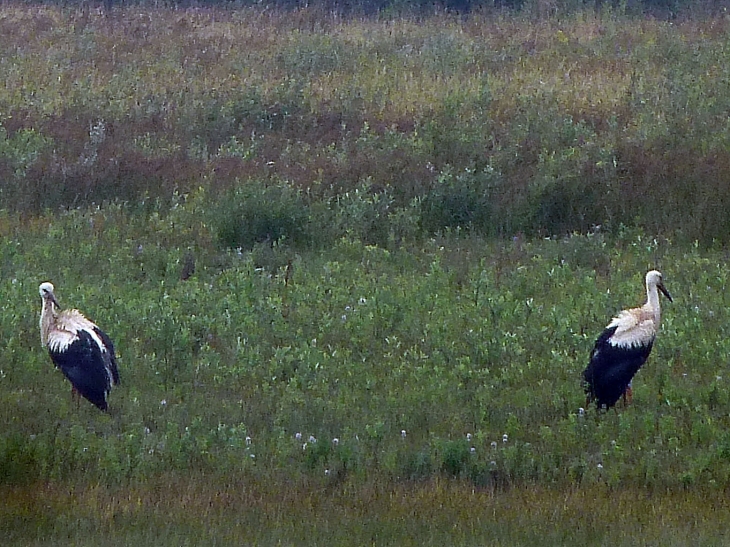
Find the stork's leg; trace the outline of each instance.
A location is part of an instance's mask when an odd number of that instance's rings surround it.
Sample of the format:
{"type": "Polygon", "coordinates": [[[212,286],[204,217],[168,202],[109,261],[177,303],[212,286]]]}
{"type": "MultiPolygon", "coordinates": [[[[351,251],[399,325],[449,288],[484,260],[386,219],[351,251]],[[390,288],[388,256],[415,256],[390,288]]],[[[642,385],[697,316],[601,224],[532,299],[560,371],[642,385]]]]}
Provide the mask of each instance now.
{"type": "Polygon", "coordinates": [[[629,384],[623,394],[623,398],[624,406],[629,406],[632,402],[633,397],[633,393],[631,384],[629,384]]]}

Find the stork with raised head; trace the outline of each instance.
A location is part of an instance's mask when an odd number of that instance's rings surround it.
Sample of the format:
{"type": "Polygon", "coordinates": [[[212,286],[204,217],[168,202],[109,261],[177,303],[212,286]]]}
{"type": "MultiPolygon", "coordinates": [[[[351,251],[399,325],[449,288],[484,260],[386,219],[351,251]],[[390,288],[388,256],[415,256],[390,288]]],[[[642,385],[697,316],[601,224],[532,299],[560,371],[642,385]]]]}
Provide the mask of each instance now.
{"type": "Polygon", "coordinates": [[[108,411],[107,397],[112,387],[119,384],[119,377],[113,344],[109,337],[96,324],[89,320],[77,310],[73,309],[62,311],[54,294],[54,287],[50,282],[44,282],[38,287],[42,302],[40,325],[41,339],[43,346],[48,348],[52,361],[72,384],[72,397],[77,398],[79,394],[103,411],[108,411]]]}
{"type": "Polygon", "coordinates": [[[672,302],[672,297],[664,286],[662,275],[659,271],[653,270],[647,273],[645,280],[647,296],[647,302],[641,307],[621,311],[607,326],[597,340],[590,356],[590,361],[583,374],[584,384],[588,404],[594,401],[599,408],[612,408],[622,396],[630,395],[632,378],[646,361],[650,354],[660,323],[660,312],[659,291],[672,302]]]}

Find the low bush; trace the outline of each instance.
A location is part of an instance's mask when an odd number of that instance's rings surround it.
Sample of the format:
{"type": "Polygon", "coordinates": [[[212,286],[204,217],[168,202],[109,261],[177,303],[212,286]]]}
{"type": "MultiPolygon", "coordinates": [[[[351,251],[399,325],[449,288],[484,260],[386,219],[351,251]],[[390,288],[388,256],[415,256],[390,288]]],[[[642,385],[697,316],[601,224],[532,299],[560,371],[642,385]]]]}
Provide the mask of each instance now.
{"type": "Polygon", "coordinates": [[[456,228],[472,229],[484,235],[497,233],[497,221],[494,209],[499,187],[499,175],[489,168],[479,172],[468,170],[456,174],[448,167],[438,178],[431,190],[420,200],[420,226],[426,233],[433,234],[456,228]]]}
{"type": "Polygon", "coordinates": [[[238,184],[224,194],[213,208],[210,222],[216,229],[218,239],[223,246],[230,249],[252,250],[257,243],[265,243],[272,246],[283,241],[296,247],[305,246],[309,242],[308,227],[308,208],[299,191],[284,183],[267,184],[257,180],[249,180],[238,184]]]}

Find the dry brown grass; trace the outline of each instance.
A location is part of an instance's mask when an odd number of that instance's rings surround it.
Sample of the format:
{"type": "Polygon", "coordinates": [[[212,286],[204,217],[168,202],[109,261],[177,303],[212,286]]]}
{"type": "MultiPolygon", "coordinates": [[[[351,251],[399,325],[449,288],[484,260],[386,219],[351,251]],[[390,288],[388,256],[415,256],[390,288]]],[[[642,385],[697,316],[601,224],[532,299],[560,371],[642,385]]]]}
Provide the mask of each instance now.
{"type": "Polygon", "coordinates": [[[374,542],[379,545],[434,545],[444,541],[454,545],[530,545],[539,540],[544,545],[580,544],[585,545],[715,545],[727,531],[727,524],[716,516],[728,509],[724,493],[653,492],[604,488],[557,490],[541,487],[524,487],[501,491],[479,490],[456,481],[436,480],[413,484],[327,487],[314,483],[287,484],[280,479],[265,483],[241,476],[226,482],[201,476],[185,477],[171,475],[124,488],[108,488],[103,486],[71,487],[49,484],[26,488],[2,488],[4,506],[0,511],[6,532],[10,529],[15,544],[39,545],[63,536],[76,544],[116,544],[154,539],[160,545],[176,544],[182,534],[216,543],[280,544],[333,545],[374,542]],[[23,519],[39,525],[21,530],[11,526],[23,519]]]}

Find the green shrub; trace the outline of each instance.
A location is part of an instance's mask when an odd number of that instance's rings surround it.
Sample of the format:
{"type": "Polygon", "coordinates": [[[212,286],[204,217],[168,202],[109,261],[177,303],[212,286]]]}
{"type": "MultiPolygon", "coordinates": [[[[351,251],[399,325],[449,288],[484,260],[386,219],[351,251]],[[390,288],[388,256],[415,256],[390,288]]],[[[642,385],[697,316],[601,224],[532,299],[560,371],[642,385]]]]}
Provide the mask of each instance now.
{"type": "Polygon", "coordinates": [[[498,174],[488,168],[480,172],[471,170],[455,173],[450,169],[446,169],[439,177],[430,192],[422,198],[420,205],[420,226],[428,233],[434,234],[449,229],[459,228],[472,229],[483,234],[494,233],[493,218],[493,197],[498,179],[498,174]]]}
{"type": "Polygon", "coordinates": [[[0,169],[3,163],[15,177],[24,178],[27,172],[35,163],[43,153],[51,149],[53,145],[53,141],[37,131],[33,129],[22,129],[9,136],[7,130],[0,124],[0,169]]]}
{"type": "Polygon", "coordinates": [[[400,457],[400,465],[399,472],[401,477],[410,480],[421,480],[430,477],[434,471],[433,457],[430,447],[426,447],[419,450],[409,450],[404,452],[400,457]]]}
{"type": "MultiPolygon", "coordinates": [[[[337,237],[347,236],[359,240],[368,245],[375,245],[386,246],[388,242],[390,233],[390,216],[393,200],[389,191],[377,192],[367,185],[362,186],[344,194],[331,202],[333,217],[331,226],[336,230],[337,237]]],[[[323,225],[322,230],[327,228],[323,225]]]]}
{"type": "Polygon", "coordinates": [[[0,437],[0,484],[20,484],[29,483],[37,480],[41,470],[41,466],[33,449],[27,435],[20,433],[14,433],[0,437]]]}
{"type": "Polygon", "coordinates": [[[299,191],[284,183],[268,184],[255,180],[250,180],[236,186],[225,194],[215,206],[211,222],[216,228],[218,239],[223,246],[232,249],[252,250],[257,243],[266,243],[272,246],[283,241],[296,247],[304,246],[309,242],[308,229],[308,208],[299,191]]]}
{"type": "Polygon", "coordinates": [[[464,439],[456,441],[445,441],[440,448],[441,464],[441,470],[446,473],[454,477],[459,477],[466,476],[469,466],[471,456],[469,443],[464,439]]]}

